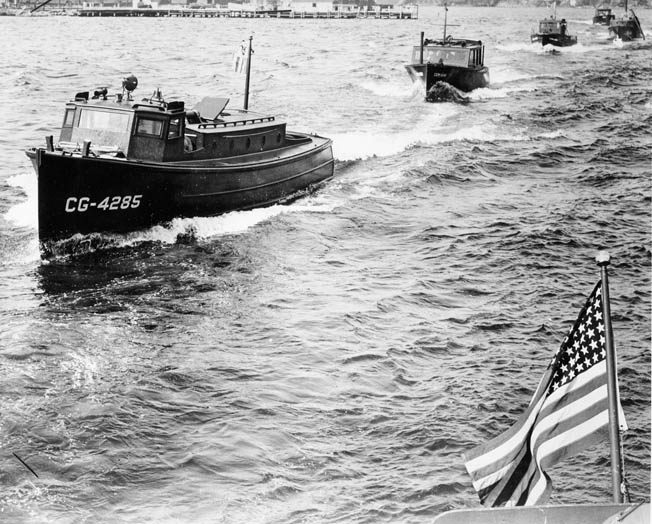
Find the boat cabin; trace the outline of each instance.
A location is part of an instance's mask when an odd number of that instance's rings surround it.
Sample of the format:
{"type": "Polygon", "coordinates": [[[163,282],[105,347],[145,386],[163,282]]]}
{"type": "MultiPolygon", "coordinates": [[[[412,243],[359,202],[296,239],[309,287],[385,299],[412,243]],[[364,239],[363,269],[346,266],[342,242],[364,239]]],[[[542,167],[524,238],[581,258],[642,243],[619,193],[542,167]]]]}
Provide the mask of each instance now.
{"type": "Polygon", "coordinates": [[[196,109],[187,112],[182,101],[164,102],[159,93],[140,102],[117,95],[108,98],[105,91],[89,99],[88,92],[78,93],[73,101],[67,103],[58,145],[63,151],[73,152],[82,150],[82,154],[105,155],[126,159],[156,162],[169,162],[216,159],[249,154],[284,147],[286,140],[285,123],[276,122],[274,116],[265,116],[242,110],[224,111],[229,99],[210,98],[203,100],[196,109]]]}
{"type": "Polygon", "coordinates": [[[562,19],[561,22],[555,18],[551,17],[551,18],[544,19],[539,22],[539,34],[565,34],[566,30],[566,21],[562,19]]]}
{"type": "Polygon", "coordinates": [[[611,20],[615,18],[615,14],[612,14],[612,9],[609,7],[596,7],[593,19],[593,24],[599,24],[608,25],[611,20]]]}
{"type": "Polygon", "coordinates": [[[424,40],[423,51],[423,55],[421,46],[415,46],[413,49],[412,59],[413,63],[421,63],[421,57],[423,57],[423,62],[457,67],[468,68],[482,67],[484,64],[484,47],[481,41],[465,40],[452,40],[440,41],[424,40]]]}

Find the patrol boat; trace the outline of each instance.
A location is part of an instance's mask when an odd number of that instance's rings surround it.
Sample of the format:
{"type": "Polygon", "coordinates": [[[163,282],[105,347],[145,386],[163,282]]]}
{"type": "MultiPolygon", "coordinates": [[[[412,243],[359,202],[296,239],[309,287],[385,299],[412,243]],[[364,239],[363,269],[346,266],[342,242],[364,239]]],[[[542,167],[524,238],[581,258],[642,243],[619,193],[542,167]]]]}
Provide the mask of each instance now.
{"type": "Polygon", "coordinates": [[[615,17],[610,7],[600,6],[601,7],[596,7],[592,22],[595,25],[602,25],[609,26],[611,22],[615,17]]]}
{"type": "Polygon", "coordinates": [[[489,85],[489,70],[484,64],[484,44],[479,40],[455,38],[446,34],[447,28],[447,13],[448,9],[445,5],[444,31],[442,39],[424,39],[424,31],[420,36],[420,45],[413,47],[411,64],[404,65],[413,82],[422,84],[425,88],[427,101],[435,101],[442,82],[450,85],[461,91],[466,92],[489,85]]]}
{"type": "Polygon", "coordinates": [[[556,15],[551,15],[550,17],[540,20],[538,32],[530,34],[532,43],[540,42],[542,46],[551,45],[557,47],[568,47],[577,44],[577,36],[568,34],[567,29],[567,23],[565,19],[557,20],[556,15]]]}
{"type": "Polygon", "coordinates": [[[623,42],[637,40],[645,40],[645,35],[638,18],[632,9],[628,9],[627,0],[625,0],[625,13],[619,18],[613,18],[609,24],[609,32],[611,37],[615,40],[619,40],[623,42]]]}
{"type": "Polygon", "coordinates": [[[187,110],[183,101],[166,101],[158,88],[151,97],[135,100],[132,94],[138,84],[136,76],[128,76],[122,83],[122,93],[110,94],[106,88],[77,93],[66,105],[62,126],[56,143],[51,135],[46,137],[45,146],[28,149],[26,153],[32,161],[38,180],[38,228],[41,251],[47,255],[54,243],[75,235],[102,232],[125,232],[143,229],[181,217],[213,216],[227,212],[265,206],[289,200],[308,189],[332,177],[334,169],[331,140],[320,136],[287,131],[286,124],[272,116],[255,113],[246,109],[227,109],[228,98],[205,97],[193,110],[187,110]]]}

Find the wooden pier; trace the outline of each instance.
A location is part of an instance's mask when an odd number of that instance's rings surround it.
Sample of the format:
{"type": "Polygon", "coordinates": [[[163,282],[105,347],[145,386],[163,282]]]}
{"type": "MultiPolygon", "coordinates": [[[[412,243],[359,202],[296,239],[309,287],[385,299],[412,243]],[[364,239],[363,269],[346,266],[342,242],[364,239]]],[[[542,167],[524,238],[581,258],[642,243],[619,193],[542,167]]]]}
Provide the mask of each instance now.
{"type": "Polygon", "coordinates": [[[289,9],[277,10],[235,10],[224,8],[195,8],[179,7],[153,8],[145,7],[141,8],[121,7],[84,7],[77,10],[76,15],[87,17],[178,17],[201,18],[272,18],[297,19],[418,19],[418,6],[400,6],[393,9],[370,9],[360,8],[350,11],[297,11],[289,9]]]}

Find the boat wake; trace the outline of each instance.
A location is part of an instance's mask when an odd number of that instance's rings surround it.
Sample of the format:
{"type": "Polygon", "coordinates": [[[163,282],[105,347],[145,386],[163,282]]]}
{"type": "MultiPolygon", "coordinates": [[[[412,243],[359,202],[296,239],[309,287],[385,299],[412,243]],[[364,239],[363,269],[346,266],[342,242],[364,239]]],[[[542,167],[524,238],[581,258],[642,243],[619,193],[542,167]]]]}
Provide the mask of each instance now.
{"type": "Polygon", "coordinates": [[[5,182],[10,186],[22,189],[27,196],[26,200],[16,204],[9,208],[4,216],[5,220],[18,227],[23,227],[37,229],[38,224],[37,221],[37,182],[36,175],[32,173],[18,174],[8,178],[5,182]]]}
{"type": "Polygon", "coordinates": [[[406,83],[400,83],[396,82],[394,83],[387,81],[365,81],[360,84],[360,87],[378,96],[387,97],[394,97],[398,98],[410,96],[412,92],[411,88],[406,87],[406,83]]]}
{"type": "Polygon", "coordinates": [[[441,81],[437,82],[431,87],[426,95],[426,100],[430,102],[452,102],[462,104],[467,104],[470,100],[469,96],[456,88],[445,82],[441,81]]]}
{"type": "MultiPolygon", "coordinates": [[[[77,234],[65,240],[46,242],[41,246],[44,259],[49,260],[70,258],[104,250],[127,248],[148,243],[171,245],[193,244],[211,238],[241,234],[261,223],[286,213],[309,212],[323,213],[332,211],[334,205],[330,205],[322,199],[312,197],[307,201],[292,205],[282,204],[242,211],[236,211],[213,217],[176,218],[167,223],[154,226],[149,229],[127,233],[107,233],[77,234]]],[[[293,202],[306,194],[293,195],[293,202]]]]}
{"type": "Polygon", "coordinates": [[[537,42],[531,43],[515,42],[513,43],[499,44],[495,48],[508,52],[514,52],[527,51],[539,54],[582,54],[595,52],[604,48],[604,42],[587,45],[586,43],[579,43],[573,46],[561,47],[557,47],[550,44],[543,46],[537,42]]]}

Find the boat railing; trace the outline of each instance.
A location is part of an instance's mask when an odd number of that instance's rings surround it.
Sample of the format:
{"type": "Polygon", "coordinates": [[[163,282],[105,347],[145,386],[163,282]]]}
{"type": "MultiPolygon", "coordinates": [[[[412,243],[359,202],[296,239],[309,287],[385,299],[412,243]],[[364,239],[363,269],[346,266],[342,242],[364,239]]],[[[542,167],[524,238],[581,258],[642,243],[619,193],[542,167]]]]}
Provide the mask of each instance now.
{"type": "Polygon", "coordinates": [[[220,127],[224,128],[229,127],[234,127],[243,125],[247,125],[260,123],[271,122],[275,120],[275,117],[271,116],[272,117],[263,117],[248,119],[234,121],[210,122],[202,122],[197,126],[201,129],[216,128],[220,127]]]}

